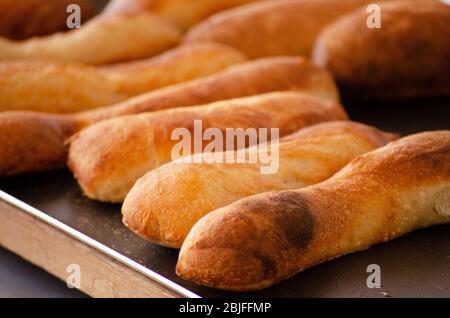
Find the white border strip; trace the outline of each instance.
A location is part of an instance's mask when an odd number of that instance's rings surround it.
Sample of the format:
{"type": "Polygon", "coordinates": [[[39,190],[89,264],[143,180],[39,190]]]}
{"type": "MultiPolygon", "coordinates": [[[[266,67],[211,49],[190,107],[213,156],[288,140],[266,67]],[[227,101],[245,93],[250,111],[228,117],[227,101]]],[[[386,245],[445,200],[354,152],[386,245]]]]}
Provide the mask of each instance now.
{"type": "Polygon", "coordinates": [[[200,298],[200,296],[175,283],[161,275],[153,271],[123,255],[101,243],[80,232],[58,220],[31,206],[0,190],[0,199],[45,222],[49,225],[56,228],[87,245],[109,256],[127,266],[159,283],[165,287],[180,294],[182,296],[190,298],[200,298]]]}

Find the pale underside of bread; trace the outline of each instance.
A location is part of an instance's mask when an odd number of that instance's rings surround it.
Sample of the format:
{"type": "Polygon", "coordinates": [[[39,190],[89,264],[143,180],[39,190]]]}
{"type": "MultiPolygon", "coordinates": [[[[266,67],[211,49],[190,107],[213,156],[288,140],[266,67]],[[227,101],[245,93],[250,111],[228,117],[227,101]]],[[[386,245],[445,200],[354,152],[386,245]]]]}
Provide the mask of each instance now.
{"type": "Polygon", "coordinates": [[[397,1],[380,5],[381,13],[381,28],[370,29],[366,27],[367,14],[365,10],[360,10],[343,17],[327,27],[317,40],[312,60],[317,64],[327,68],[333,73],[343,93],[352,98],[399,98],[423,96],[450,95],[450,6],[438,1],[430,1],[418,1],[413,4],[397,1]]]}
{"type": "Polygon", "coordinates": [[[202,120],[202,129],[216,128],[225,133],[226,128],[269,128],[278,128],[282,137],[303,127],[320,122],[334,120],[347,120],[345,112],[339,104],[303,94],[291,92],[283,93],[273,93],[217,102],[212,104],[194,107],[186,107],[145,114],[127,116],[101,122],[84,129],[71,140],[68,163],[83,191],[89,198],[111,202],[122,202],[136,180],[148,172],[171,160],[171,153],[178,140],[171,140],[172,132],[178,128],[186,128],[193,134],[195,120],[202,120]]]}
{"type": "Polygon", "coordinates": [[[265,193],[243,199],[207,215],[197,222],[183,244],[177,266],[177,273],[182,277],[200,284],[225,289],[240,291],[265,288],[319,263],[353,252],[365,249],[374,244],[388,241],[416,229],[450,222],[450,131],[437,131],[418,134],[407,137],[355,159],[331,179],[304,189],[265,193]]]}
{"type": "Polygon", "coordinates": [[[316,38],[322,29],[339,17],[353,10],[373,2],[369,0],[282,0],[278,1],[264,1],[250,4],[216,14],[191,29],[184,38],[185,43],[204,41],[209,41],[227,44],[238,49],[251,58],[280,55],[303,55],[308,56],[311,52],[316,38]]]}
{"type": "MultiPolygon", "coordinates": [[[[272,174],[261,174],[262,162],[224,163],[195,162],[193,157],[188,163],[174,161],[148,173],[137,182],[128,194],[122,207],[123,221],[129,228],[142,237],[156,243],[176,248],[180,248],[188,232],[199,219],[208,213],[247,196],[269,191],[295,189],[320,182],[330,177],[351,160],[357,156],[384,145],[395,137],[366,125],[345,121],[340,121],[314,125],[282,139],[278,145],[278,170],[272,174]]],[[[248,161],[252,154],[261,152],[266,153],[267,150],[253,147],[245,150],[245,157],[248,161]]],[[[199,154],[205,159],[212,154],[199,154]]],[[[226,158],[226,153],[221,153],[220,157],[226,158]]]]}
{"type": "Polygon", "coordinates": [[[74,63],[26,61],[0,63],[0,111],[9,110],[25,110],[61,113],[76,112],[113,104],[149,91],[219,72],[234,64],[247,60],[241,53],[227,46],[208,43],[203,43],[197,45],[185,46],[173,49],[155,57],[144,60],[103,67],[96,67],[74,63]]]}
{"type": "Polygon", "coordinates": [[[186,30],[196,23],[217,12],[248,3],[258,1],[260,0],[198,0],[194,1],[190,0],[112,0],[105,10],[104,14],[128,14],[148,10],[171,20],[184,30],[186,30]]]}
{"type": "Polygon", "coordinates": [[[57,33],[47,36],[18,41],[13,41],[0,37],[0,61],[17,60],[39,60],[73,62],[77,62],[89,64],[107,64],[149,57],[162,52],[178,43],[180,36],[180,31],[174,24],[167,20],[147,12],[143,12],[132,16],[120,15],[94,19],[88,22],[79,29],[75,29],[64,33],[57,33]]]}
{"type": "Polygon", "coordinates": [[[298,57],[277,57],[258,60],[240,64],[213,75],[164,88],[136,97],[121,103],[99,109],[76,113],[55,115],[32,112],[4,112],[0,114],[0,176],[11,175],[33,171],[42,171],[65,167],[67,152],[64,144],[54,143],[58,141],[64,141],[83,128],[106,119],[126,115],[153,111],[176,107],[201,105],[217,101],[278,91],[296,91],[306,93],[334,101],[339,100],[339,95],[335,84],[332,78],[326,70],[315,66],[298,57]],[[18,160],[24,154],[28,154],[27,160],[18,160]],[[27,138],[23,138],[24,133],[25,126],[27,138]],[[43,152],[44,148],[53,150],[43,152]],[[37,121],[32,121],[35,116],[37,121]]]}
{"type": "Polygon", "coordinates": [[[0,36],[15,40],[21,40],[35,36],[39,36],[48,35],[57,32],[67,30],[67,16],[68,18],[67,7],[71,4],[76,4],[80,6],[81,22],[83,23],[96,14],[97,12],[91,1],[87,0],[25,0],[20,1],[14,0],[0,0],[0,36]]]}

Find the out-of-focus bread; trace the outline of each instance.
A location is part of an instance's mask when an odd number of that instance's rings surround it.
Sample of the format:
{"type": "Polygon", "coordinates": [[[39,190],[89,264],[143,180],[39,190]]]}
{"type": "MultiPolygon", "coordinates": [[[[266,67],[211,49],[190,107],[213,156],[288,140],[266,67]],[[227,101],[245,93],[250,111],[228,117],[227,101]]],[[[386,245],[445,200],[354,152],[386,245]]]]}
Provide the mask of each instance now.
{"type": "Polygon", "coordinates": [[[147,10],[167,18],[175,22],[184,31],[196,23],[217,12],[248,3],[260,0],[173,0],[112,0],[106,8],[103,14],[132,13],[139,12],[147,10]]]}
{"type": "Polygon", "coordinates": [[[412,3],[399,1],[381,4],[381,28],[368,29],[366,22],[369,14],[362,9],[340,19],[326,28],[320,36],[316,44],[313,60],[318,65],[325,67],[332,72],[344,94],[351,98],[377,98],[381,99],[425,96],[450,95],[450,6],[438,1],[416,1],[412,3]]]}
{"type": "Polygon", "coordinates": [[[79,4],[81,11],[81,23],[85,22],[97,13],[96,9],[89,0],[0,0],[0,36],[8,38],[12,40],[23,40],[31,37],[48,35],[53,33],[67,30],[67,19],[70,13],[67,13],[67,7],[71,4],[79,4]]]}
{"type": "Polygon", "coordinates": [[[107,64],[149,57],[157,54],[177,44],[180,38],[180,29],[170,21],[148,12],[143,12],[133,15],[117,15],[96,18],[89,21],[80,28],[61,33],[19,41],[14,41],[4,38],[0,38],[0,61],[23,60],[37,60],[75,62],[90,64],[107,64]]]}
{"type": "Polygon", "coordinates": [[[183,46],[145,60],[101,67],[96,67],[75,63],[25,61],[0,63],[0,111],[11,110],[27,110],[57,113],[75,112],[110,105],[153,90],[219,72],[234,64],[242,62],[246,60],[243,54],[230,47],[218,44],[209,43],[200,43],[195,45],[183,46]]]}
{"type": "Polygon", "coordinates": [[[251,58],[280,55],[303,55],[308,56],[311,52],[316,38],[324,27],[339,17],[353,10],[373,2],[369,0],[279,0],[275,1],[263,1],[243,6],[216,14],[195,26],[188,32],[184,39],[184,43],[211,41],[226,44],[238,49],[251,58]]]}

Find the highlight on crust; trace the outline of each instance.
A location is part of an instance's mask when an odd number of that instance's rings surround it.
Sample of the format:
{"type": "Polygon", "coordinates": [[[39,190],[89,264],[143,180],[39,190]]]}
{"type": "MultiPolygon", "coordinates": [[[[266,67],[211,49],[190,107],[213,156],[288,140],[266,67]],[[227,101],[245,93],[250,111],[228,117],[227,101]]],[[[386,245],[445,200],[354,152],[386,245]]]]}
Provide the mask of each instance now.
{"type": "Polygon", "coordinates": [[[273,174],[277,172],[279,167],[279,155],[278,142],[280,129],[275,127],[269,128],[256,128],[252,127],[246,128],[225,128],[225,135],[222,130],[216,127],[212,127],[202,130],[202,120],[194,120],[193,124],[194,130],[192,135],[189,129],[182,127],[175,128],[171,134],[171,139],[178,141],[173,147],[171,153],[171,160],[177,163],[233,163],[237,164],[254,163],[261,163],[260,170],[260,174],[273,174]],[[244,148],[251,147],[257,151],[248,152],[244,150],[238,151],[234,150],[244,148]],[[202,145],[207,142],[205,146],[202,145]]]}

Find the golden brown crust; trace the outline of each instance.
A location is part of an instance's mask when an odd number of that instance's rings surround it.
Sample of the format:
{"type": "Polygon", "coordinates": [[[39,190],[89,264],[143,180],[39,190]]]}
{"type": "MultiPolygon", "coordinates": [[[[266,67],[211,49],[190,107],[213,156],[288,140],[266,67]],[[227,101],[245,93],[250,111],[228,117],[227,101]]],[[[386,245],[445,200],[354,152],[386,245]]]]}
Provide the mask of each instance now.
{"type": "Polygon", "coordinates": [[[57,33],[52,35],[20,41],[13,41],[0,37],[0,61],[21,60],[39,60],[73,62],[77,62],[89,64],[107,64],[149,57],[157,54],[177,44],[180,37],[180,30],[171,22],[148,12],[143,12],[132,16],[120,15],[99,18],[89,21],[79,29],[75,29],[64,33],[57,33]]]}
{"type": "Polygon", "coordinates": [[[218,288],[241,291],[265,288],[289,277],[307,268],[342,255],[367,248],[374,244],[387,241],[419,228],[450,222],[450,215],[437,212],[436,205],[443,206],[442,201],[449,197],[450,185],[450,131],[436,131],[409,136],[365,155],[358,157],[331,179],[303,189],[264,193],[241,200],[207,215],[197,222],[186,239],[181,250],[177,268],[178,275],[193,282],[218,288]]]}
{"type": "Polygon", "coordinates": [[[81,19],[83,23],[93,16],[98,12],[89,0],[0,0],[0,36],[15,40],[21,40],[36,36],[42,36],[51,34],[56,32],[68,30],[66,21],[69,14],[65,11],[70,4],[78,4],[81,9],[81,19]]]}
{"type": "Polygon", "coordinates": [[[368,0],[280,0],[278,1],[264,1],[240,7],[217,14],[192,28],[184,38],[185,43],[208,41],[226,44],[238,49],[251,58],[280,55],[309,55],[313,47],[314,41],[322,29],[340,16],[349,12],[354,9],[373,2],[368,0]]]}
{"type": "Polygon", "coordinates": [[[347,119],[344,109],[339,104],[303,94],[287,92],[284,93],[274,93],[238,99],[222,101],[197,107],[186,107],[145,114],[121,117],[96,124],[80,132],[71,141],[68,164],[86,195],[92,199],[111,202],[122,202],[136,180],[148,172],[171,160],[171,150],[179,142],[170,138],[175,128],[186,128],[193,134],[194,120],[201,120],[203,129],[217,128],[224,132],[228,128],[279,128],[281,137],[303,127],[323,121],[347,119]]]}
{"type": "Polygon", "coordinates": [[[66,149],[64,143],[66,139],[79,129],[76,127],[76,123],[69,118],[56,115],[43,114],[28,112],[5,112],[0,115],[0,176],[7,176],[28,171],[40,171],[64,167],[66,162],[66,149]]]}
{"type": "MultiPolygon", "coordinates": [[[[260,162],[235,164],[227,163],[190,163],[172,162],[148,173],[137,182],[128,194],[122,207],[123,221],[129,228],[142,237],[157,243],[176,248],[180,248],[188,232],[199,219],[211,211],[225,206],[241,198],[268,191],[294,189],[317,183],[327,179],[355,157],[381,146],[392,140],[394,136],[365,125],[346,121],[339,121],[314,125],[282,139],[279,144],[278,170],[273,174],[262,174],[260,168],[264,165],[260,162]]],[[[246,151],[249,155],[260,150],[252,148],[246,151]]]]}
{"type": "Polygon", "coordinates": [[[230,8],[259,0],[198,0],[194,1],[190,0],[112,0],[106,9],[104,14],[131,14],[145,10],[148,10],[171,20],[184,30],[186,30],[196,23],[217,12],[230,8]]]}
{"type": "MultiPolygon", "coordinates": [[[[42,125],[39,129],[45,129],[45,123],[51,127],[56,119],[64,128],[69,122],[76,127],[75,133],[82,128],[102,120],[119,116],[175,107],[201,105],[219,100],[259,94],[276,91],[296,91],[303,92],[334,100],[339,100],[337,88],[331,76],[324,70],[314,66],[300,58],[292,57],[278,57],[257,61],[247,62],[214,75],[165,88],[134,98],[126,102],[96,110],[64,115],[57,117],[42,113],[39,120],[42,125]]],[[[22,173],[37,170],[48,170],[56,167],[42,163],[49,162],[61,162],[67,156],[62,145],[58,145],[59,152],[31,153],[26,159],[31,162],[36,161],[34,165],[21,165],[20,160],[14,164],[15,169],[9,172],[7,161],[0,150],[0,167],[1,175],[22,173]],[[47,155],[49,158],[45,161],[41,160],[47,155]]],[[[18,151],[14,158],[21,158],[23,149],[33,146],[34,138],[21,139],[23,126],[19,121],[22,113],[18,113],[14,125],[9,125],[7,134],[16,136],[14,140],[20,145],[7,151],[18,151]]],[[[69,136],[60,136],[58,130],[49,129],[49,131],[58,135],[39,139],[39,142],[45,144],[48,140],[62,140],[69,136]]],[[[0,118],[0,123],[8,117],[7,113],[1,113],[0,118]]],[[[42,136],[40,130],[35,130],[35,136],[42,136]]]]}
{"type": "Polygon", "coordinates": [[[273,57],[248,62],[233,66],[220,73],[145,94],[131,99],[113,106],[85,112],[78,114],[79,118],[87,123],[96,122],[106,119],[123,115],[159,110],[179,106],[191,106],[209,103],[214,101],[254,95],[276,91],[299,91],[334,101],[339,101],[339,93],[333,79],[325,69],[317,67],[300,57],[273,57]]]}
{"type": "Polygon", "coordinates": [[[143,93],[166,86],[175,84],[222,71],[231,65],[247,60],[241,53],[227,46],[208,43],[203,43],[196,45],[184,46],[166,52],[158,56],[144,60],[97,68],[85,65],[72,63],[32,62],[6,62],[0,63],[0,111],[7,110],[27,110],[63,113],[80,111],[113,104],[143,93]]]}
{"type": "Polygon", "coordinates": [[[333,74],[346,95],[352,97],[367,98],[374,97],[378,98],[450,95],[450,26],[450,6],[438,1],[419,1],[413,4],[400,2],[381,4],[381,29],[370,29],[365,26],[368,15],[365,10],[359,10],[340,19],[325,29],[317,41],[313,58],[314,62],[329,69],[333,74]]]}

